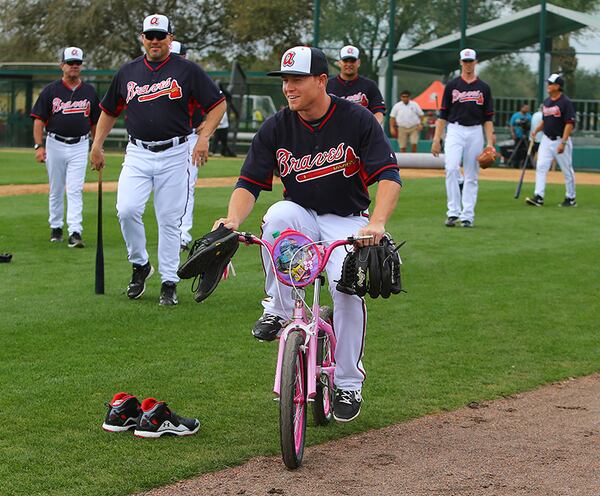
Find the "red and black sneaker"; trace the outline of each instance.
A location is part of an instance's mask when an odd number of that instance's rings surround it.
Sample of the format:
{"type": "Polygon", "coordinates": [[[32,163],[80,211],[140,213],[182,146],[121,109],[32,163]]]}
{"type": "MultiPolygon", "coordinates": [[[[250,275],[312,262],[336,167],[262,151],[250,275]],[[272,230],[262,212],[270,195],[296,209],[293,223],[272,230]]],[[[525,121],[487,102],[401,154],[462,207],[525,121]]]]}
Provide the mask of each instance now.
{"type": "Polygon", "coordinates": [[[141,406],[139,401],[136,397],[123,392],[116,393],[111,402],[106,404],[108,411],[104,422],[101,427],[108,432],[121,432],[126,431],[136,426],[138,418],[141,414],[141,406]]]}
{"type": "Polygon", "coordinates": [[[142,401],[142,413],[138,420],[134,435],[138,437],[151,438],[157,438],[165,434],[180,436],[185,436],[194,434],[199,431],[200,423],[198,419],[187,418],[179,416],[169,408],[165,402],[158,401],[154,398],[147,398],[142,401]]]}

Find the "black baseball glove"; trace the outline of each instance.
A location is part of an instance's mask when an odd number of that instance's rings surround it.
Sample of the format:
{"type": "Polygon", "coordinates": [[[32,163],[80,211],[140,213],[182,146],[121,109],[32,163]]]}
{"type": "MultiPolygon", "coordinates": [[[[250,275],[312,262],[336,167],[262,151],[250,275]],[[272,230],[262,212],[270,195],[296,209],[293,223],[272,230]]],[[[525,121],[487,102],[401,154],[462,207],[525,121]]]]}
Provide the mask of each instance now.
{"type": "Polygon", "coordinates": [[[402,290],[400,271],[401,260],[398,253],[399,248],[405,243],[396,246],[391,236],[385,235],[377,246],[363,246],[349,253],[344,260],[341,277],[337,285],[337,290],[346,294],[363,296],[368,293],[371,298],[383,297],[387,298],[392,294],[399,294],[402,290]]]}
{"type": "Polygon", "coordinates": [[[200,302],[207,298],[215,290],[223,275],[225,269],[238,249],[239,243],[239,235],[235,232],[221,224],[217,229],[205,235],[194,242],[187,259],[179,268],[177,274],[182,279],[197,278],[192,285],[192,289],[195,293],[195,301],[200,302]]]}

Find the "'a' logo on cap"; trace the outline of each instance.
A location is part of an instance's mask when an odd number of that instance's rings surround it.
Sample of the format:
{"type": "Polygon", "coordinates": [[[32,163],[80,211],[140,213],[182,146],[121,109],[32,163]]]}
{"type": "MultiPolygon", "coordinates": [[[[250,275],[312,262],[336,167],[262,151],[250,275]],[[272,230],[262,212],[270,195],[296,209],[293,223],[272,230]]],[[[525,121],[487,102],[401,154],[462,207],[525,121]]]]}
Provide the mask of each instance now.
{"type": "Polygon", "coordinates": [[[156,25],[160,22],[159,21],[158,17],[154,17],[150,20],[150,24],[155,25],[156,25]]]}
{"type": "Polygon", "coordinates": [[[293,66],[295,62],[294,63],[295,52],[288,52],[285,56],[283,60],[282,65],[285,67],[289,67],[293,66]]]}
{"type": "Polygon", "coordinates": [[[78,55],[78,53],[77,49],[73,49],[71,52],[72,55],[78,55]]]}
{"type": "Polygon", "coordinates": [[[349,54],[350,54],[354,53],[354,49],[352,48],[348,48],[347,50],[349,54]]]}

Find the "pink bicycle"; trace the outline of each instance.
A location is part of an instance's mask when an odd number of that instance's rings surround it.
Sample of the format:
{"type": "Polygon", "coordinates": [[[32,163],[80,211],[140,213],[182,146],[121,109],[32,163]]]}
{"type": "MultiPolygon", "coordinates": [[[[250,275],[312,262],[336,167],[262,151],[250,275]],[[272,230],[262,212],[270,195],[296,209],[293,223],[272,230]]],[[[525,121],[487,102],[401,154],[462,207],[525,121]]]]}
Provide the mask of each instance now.
{"type": "Polygon", "coordinates": [[[272,245],[250,233],[238,233],[241,243],[262,245],[268,250],[273,268],[279,281],[294,288],[294,308],[288,325],[283,329],[279,338],[278,357],[273,391],[279,400],[280,414],[280,438],[283,461],[287,468],[294,469],[301,465],[304,451],[307,416],[307,403],[312,403],[313,417],[316,425],[327,425],[332,418],[333,413],[336,336],[333,329],[333,312],[329,307],[320,307],[320,291],[325,279],[322,274],[333,250],[341,246],[352,245],[357,241],[371,237],[350,237],[345,240],[323,241],[315,242],[305,235],[295,230],[287,229],[278,236],[272,245]],[[306,305],[304,288],[311,283],[315,284],[312,307],[306,305]],[[325,249],[323,243],[331,243],[325,249]]]}

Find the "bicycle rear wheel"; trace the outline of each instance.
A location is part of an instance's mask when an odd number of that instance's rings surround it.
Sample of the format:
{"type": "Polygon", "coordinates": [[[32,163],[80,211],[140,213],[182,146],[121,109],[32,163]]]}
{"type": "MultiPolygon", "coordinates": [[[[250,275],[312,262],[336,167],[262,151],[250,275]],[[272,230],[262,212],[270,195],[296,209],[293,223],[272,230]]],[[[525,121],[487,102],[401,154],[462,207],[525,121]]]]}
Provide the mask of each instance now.
{"type": "MultiPolygon", "coordinates": [[[[312,407],[314,421],[316,425],[326,425],[333,419],[333,404],[335,392],[331,377],[325,373],[321,373],[317,378],[316,393],[312,407]]],[[[330,340],[323,330],[319,330],[317,348],[317,366],[331,366],[333,357],[330,340]]],[[[321,312],[321,318],[333,326],[333,310],[328,307],[322,307],[321,312]]]]}
{"type": "Polygon", "coordinates": [[[280,394],[280,432],[281,450],[284,463],[288,469],[296,469],[301,465],[304,451],[307,410],[306,383],[306,356],[302,347],[304,339],[300,332],[294,331],[288,335],[285,346],[282,363],[280,394]]]}

